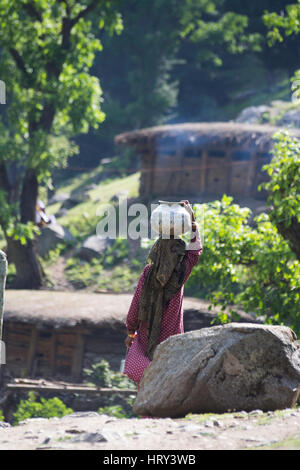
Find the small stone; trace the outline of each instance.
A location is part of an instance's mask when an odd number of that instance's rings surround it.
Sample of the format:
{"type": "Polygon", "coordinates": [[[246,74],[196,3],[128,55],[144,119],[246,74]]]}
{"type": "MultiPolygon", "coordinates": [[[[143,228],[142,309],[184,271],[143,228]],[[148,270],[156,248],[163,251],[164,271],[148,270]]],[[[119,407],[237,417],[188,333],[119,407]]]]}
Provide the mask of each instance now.
{"type": "Polygon", "coordinates": [[[73,439],[74,442],[83,441],[92,443],[99,442],[107,442],[107,440],[101,433],[95,432],[87,432],[73,439]]]}
{"type": "Polygon", "coordinates": [[[99,414],[96,412],[90,412],[86,411],[88,412],[75,412],[64,416],[60,419],[77,418],[88,418],[92,417],[93,419],[95,417],[99,418],[99,414]]]}
{"type": "Polygon", "coordinates": [[[65,433],[70,434],[80,434],[86,432],[84,431],[79,429],[73,428],[69,429],[67,429],[66,428],[65,433]]]}
{"type": "Polygon", "coordinates": [[[213,425],[217,427],[224,427],[224,425],[221,421],[217,420],[213,420],[213,425]]]}
{"type": "Polygon", "coordinates": [[[239,415],[235,415],[234,418],[246,418],[248,417],[248,413],[246,411],[242,411],[237,414],[239,415]]]}
{"type": "Polygon", "coordinates": [[[42,441],[42,445],[48,444],[50,442],[51,438],[52,437],[48,436],[42,441]]]}
{"type": "Polygon", "coordinates": [[[205,427],[214,427],[213,421],[209,420],[210,421],[206,421],[204,424],[205,427]]]}
{"type": "Polygon", "coordinates": [[[12,426],[9,424],[11,423],[4,422],[0,422],[0,428],[4,428],[12,426]]]}
{"type": "Polygon", "coordinates": [[[249,413],[249,416],[262,415],[263,415],[263,411],[259,409],[255,410],[254,410],[249,413]]]}

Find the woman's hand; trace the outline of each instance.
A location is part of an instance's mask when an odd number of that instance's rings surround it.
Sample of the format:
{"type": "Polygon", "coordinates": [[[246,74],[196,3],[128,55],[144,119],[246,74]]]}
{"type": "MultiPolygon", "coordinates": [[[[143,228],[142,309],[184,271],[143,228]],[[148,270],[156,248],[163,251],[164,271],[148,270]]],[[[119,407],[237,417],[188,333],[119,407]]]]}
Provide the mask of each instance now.
{"type": "Polygon", "coordinates": [[[126,340],[125,338],[125,344],[127,348],[130,348],[134,340],[134,337],[130,336],[127,336],[126,340]]]}
{"type": "Polygon", "coordinates": [[[195,220],[195,217],[194,212],[188,200],[183,200],[179,202],[182,203],[184,207],[190,215],[191,217],[192,222],[196,221],[195,220]]]}

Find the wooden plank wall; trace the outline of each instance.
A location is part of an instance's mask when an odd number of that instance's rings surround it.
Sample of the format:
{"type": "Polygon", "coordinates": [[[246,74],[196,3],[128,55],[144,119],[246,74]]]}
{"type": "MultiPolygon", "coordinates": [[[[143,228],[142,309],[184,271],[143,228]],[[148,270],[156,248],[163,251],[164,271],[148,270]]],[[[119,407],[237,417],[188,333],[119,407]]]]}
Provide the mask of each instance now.
{"type": "Polygon", "coordinates": [[[224,193],[239,197],[254,197],[265,200],[267,193],[257,191],[257,185],[268,179],[267,174],[262,171],[262,166],[270,160],[270,155],[265,151],[244,147],[226,145],[203,148],[199,147],[198,152],[192,149],[181,147],[170,139],[167,143],[159,146],[156,150],[155,146],[149,147],[143,155],[142,160],[141,195],[158,196],[175,196],[184,194],[191,196],[206,194],[218,197],[223,195],[224,193]]]}
{"type": "Polygon", "coordinates": [[[4,325],[3,338],[6,345],[6,366],[12,375],[18,377],[35,377],[67,379],[77,382],[83,378],[82,372],[84,367],[88,367],[102,359],[107,359],[114,371],[119,369],[121,359],[125,357],[126,348],[124,343],[126,328],[115,329],[109,328],[89,328],[78,325],[73,327],[57,328],[50,326],[38,329],[36,325],[17,321],[7,321],[4,325]]]}

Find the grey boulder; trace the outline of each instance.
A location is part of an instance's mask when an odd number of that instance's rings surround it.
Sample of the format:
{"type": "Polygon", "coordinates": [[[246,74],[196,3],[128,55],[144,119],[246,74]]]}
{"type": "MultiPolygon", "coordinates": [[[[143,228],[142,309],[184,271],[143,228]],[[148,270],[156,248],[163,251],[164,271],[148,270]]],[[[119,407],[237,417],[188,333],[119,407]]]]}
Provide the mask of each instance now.
{"type": "Polygon", "coordinates": [[[60,225],[55,223],[56,224],[49,224],[46,226],[41,228],[41,232],[38,238],[38,251],[40,256],[45,256],[48,252],[56,247],[59,243],[63,243],[72,242],[74,238],[67,228],[65,228],[60,225]]]}
{"type": "Polygon", "coordinates": [[[295,127],[300,127],[300,113],[299,109],[295,109],[287,112],[286,112],[278,123],[278,125],[283,125],[295,127]]]}
{"type": "Polygon", "coordinates": [[[260,105],[262,106],[252,106],[244,109],[238,116],[235,121],[239,123],[243,123],[254,124],[261,123],[262,118],[263,120],[263,116],[269,109],[270,108],[264,105],[260,105]]]}
{"type": "Polygon", "coordinates": [[[105,251],[111,243],[109,239],[103,239],[96,235],[94,235],[87,238],[79,249],[77,253],[79,257],[85,260],[89,261],[93,258],[101,256],[105,251]]]}
{"type": "Polygon", "coordinates": [[[259,409],[264,411],[291,408],[296,403],[300,389],[300,346],[295,334],[290,328],[284,326],[230,323],[225,325],[210,327],[170,337],[157,347],[152,361],[144,373],[133,408],[134,412],[138,414],[159,417],[179,417],[191,413],[213,412],[218,413],[236,410],[249,411],[259,409]]]}

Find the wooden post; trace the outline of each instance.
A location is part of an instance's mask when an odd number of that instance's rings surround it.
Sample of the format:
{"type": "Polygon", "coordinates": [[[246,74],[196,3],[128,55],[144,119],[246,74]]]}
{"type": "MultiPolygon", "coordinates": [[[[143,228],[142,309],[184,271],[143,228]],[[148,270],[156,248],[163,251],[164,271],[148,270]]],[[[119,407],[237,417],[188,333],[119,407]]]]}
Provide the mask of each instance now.
{"type": "Polygon", "coordinates": [[[37,329],[35,325],[32,326],[30,341],[27,359],[27,375],[33,377],[35,376],[36,360],[36,352],[38,337],[38,333],[37,329]]]}
{"type": "Polygon", "coordinates": [[[5,357],[1,357],[5,355],[4,343],[3,345],[2,341],[3,319],[4,295],[5,288],[7,269],[7,261],[6,254],[2,251],[0,249],[0,366],[1,368],[1,364],[5,362],[5,357]]]}
{"type": "Polygon", "coordinates": [[[80,377],[82,370],[83,363],[83,359],[85,344],[85,339],[83,334],[79,332],[77,333],[76,344],[73,359],[71,374],[72,376],[72,380],[76,382],[80,379],[80,377]]]}

